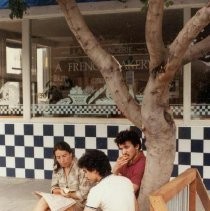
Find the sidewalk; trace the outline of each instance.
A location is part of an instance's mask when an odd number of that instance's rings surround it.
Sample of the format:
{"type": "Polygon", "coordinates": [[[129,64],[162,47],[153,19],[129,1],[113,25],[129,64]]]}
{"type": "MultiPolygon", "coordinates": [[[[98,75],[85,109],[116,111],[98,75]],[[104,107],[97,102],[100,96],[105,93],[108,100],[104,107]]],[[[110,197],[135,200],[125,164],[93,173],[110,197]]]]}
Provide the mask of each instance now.
{"type": "MultiPolygon", "coordinates": [[[[41,180],[13,178],[7,177],[0,177],[0,211],[32,211],[37,201],[37,197],[32,193],[37,190],[40,191],[49,192],[50,188],[50,180],[41,180]]],[[[200,200],[197,200],[196,206],[197,205],[196,211],[204,211],[204,210],[200,202],[200,200]]],[[[177,210],[180,211],[182,210],[177,210]]]]}
{"type": "Polygon", "coordinates": [[[4,177],[0,177],[0,211],[32,211],[37,201],[37,197],[32,192],[38,190],[41,191],[49,192],[50,188],[50,180],[44,180],[24,179],[14,178],[4,177]]]}

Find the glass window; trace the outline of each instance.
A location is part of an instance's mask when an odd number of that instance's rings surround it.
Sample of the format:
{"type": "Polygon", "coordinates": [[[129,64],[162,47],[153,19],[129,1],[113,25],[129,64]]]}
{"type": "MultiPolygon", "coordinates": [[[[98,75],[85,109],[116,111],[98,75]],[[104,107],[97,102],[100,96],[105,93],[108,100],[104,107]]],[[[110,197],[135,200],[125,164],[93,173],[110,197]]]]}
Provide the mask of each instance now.
{"type": "MultiPolygon", "coordinates": [[[[203,119],[210,118],[210,80],[209,82],[210,76],[210,54],[207,54],[197,60],[192,62],[192,67],[191,69],[192,73],[191,94],[192,105],[191,106],[191,118],[194,119],[203,119]]],[[[194,41],[194,43],[196,43],[200,41],[206,37],[209,36],[210,30],[210,23],[209,25],[204,28],[204,29],[198,36],[194,41]]],[[[198,9],[192,9],[192,14],[194,14],[197,10],[198,9]]]]}
{"type": "Polygon", "coordinates": [[[172,109],[174,118],[179,119],[183,118],[183,73],[182,69],[180,73],[179,71],[175,76],[174,80],[170,83],[169,94],[169,101],[171,109],[172,109]]]}
{"type": "Polygon", "coordinates": [[[22,116],[23,112],[22,107],[22,53],[22,45],[21,41],[22,37],[21,32],[21,23],[22,22],[18,21],[8,22],[0,22],[0,31],[1,29],[0,38],[0,55],[1,59],[0,68],[0,79],[1,77],[0,86],[0,116],[22,116]]]}
{"type": "Polygon", "coordinates": [[[192,63],[192,81],[191,88],[192,92],[191,97],[192,101],[191,112],[192,119],[202,119],[209,118],[210,116],[210,81],[209,83],[210,75],[210,59],[209,62],[198,60],[193,62],[192,63]]]}
{"type": "MultiPolygon", "coordinates": [[[[35,20],[32,21],[32,63],[34,75],[32,77],[32,92],[33,116],[58,116],[117,117],[122,117],[121,113],[112,99],[109,91],[101,74],[88,57],[84,53],[70,31],[63,17],[56,18],[35,20]]],[[[93,15],[85,16],[86,21],[93,32],[102,45],[108,52],[116,57],[122,66],[122,71],[130,92],[139,103],[141,103],[144,89],[148,79],[148,71],[149,59],[145,43],[144,33],[145,15],[140,12],[136,13],[107,14],[99,15],[93,15]]],[[[170,101],[177,117],[182,117],[182,80],[182,76],[178,75],[171,84],[170,93],[170,101]]],[[[171,10],[170,20],[176,15],[177,24],[174,24],[175,31],[168,33],[164,38],[168,43],[176,34],[180,27],[180,22],[182,25],[182,11],[171,10]]],[[[171,24],[165,20],[164,24],[166,28],[170,28],[171,24]]]]}
{"type": "MultiPolygon", "coordinates": [[[[183,10],[181,9],[177,9],[171,10],[165,10],[163,20],[163,34],[164,42],[166,45],[172,43],[183,26],[183,10]]],[[[169,93],[169,103],[173,113],[174,118],[178,119],[182,119],[183,117],[183,71],[181,68],[181,70],[177,72],[174,78],[170,84],[169,93]]]]}
{"type": "Polygon", "coordinates": [[[22,53],[22,49],[20,45],[20,47],[10,46],[9,46],[7,42],[6,49],[6,73],[9,74],[21,74],[22,70],[22,63],[21,65],[22,61],[21,57],[22,53]]]}

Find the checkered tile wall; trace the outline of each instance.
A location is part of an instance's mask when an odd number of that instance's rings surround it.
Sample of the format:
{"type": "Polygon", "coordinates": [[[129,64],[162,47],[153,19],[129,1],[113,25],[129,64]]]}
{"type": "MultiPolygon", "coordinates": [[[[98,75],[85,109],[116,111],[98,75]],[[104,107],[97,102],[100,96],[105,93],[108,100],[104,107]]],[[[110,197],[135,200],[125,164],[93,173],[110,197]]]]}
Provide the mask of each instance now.
{"type": "MultiPolygon", "coordinates": [[[[118,150],[114,142],[114,138],[119,131],[130,128],[130,125],[109,125],[101,124],[91,125],[77,124],[73,125],[53,124],[20,124],[0,124],[0,176],[5,176],[25,178],[50,179],[51,177],[53,163],[52,154],[52,150],[55,143],[61,140],[63,140],[70,144],[71,147],[75,149],[75,153],[76,157],[80,157],[85,151],[85,149],[89,149],[96,148],[104,151],[109,157],[112,165],[118,156],[118,150]]],[[[196,167],[199,171],[208,190],[210,190],[210,127],[180,127],[177,131],[177,150],[172,177],[176,176],[189,167],[196,167]]],[[[137,130],[144,141],[144,135],[137,129],[137,130]]]]}

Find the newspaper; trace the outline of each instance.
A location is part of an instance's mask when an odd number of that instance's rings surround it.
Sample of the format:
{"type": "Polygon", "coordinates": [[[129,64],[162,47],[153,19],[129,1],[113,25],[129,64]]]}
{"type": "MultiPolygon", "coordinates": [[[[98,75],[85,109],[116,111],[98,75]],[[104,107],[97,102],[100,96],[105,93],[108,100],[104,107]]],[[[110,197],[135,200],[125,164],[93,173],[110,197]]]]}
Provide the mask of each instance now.
{"type": "Polygon", "coordinates": [[[47,203],[51,211],[63,211],[75,204],[76,202],[75,200],[71,198],[67,198],[61,195],[54,194],[42,192],[36,191],[35,193],[39,198],[43,197],[47,203]]]}

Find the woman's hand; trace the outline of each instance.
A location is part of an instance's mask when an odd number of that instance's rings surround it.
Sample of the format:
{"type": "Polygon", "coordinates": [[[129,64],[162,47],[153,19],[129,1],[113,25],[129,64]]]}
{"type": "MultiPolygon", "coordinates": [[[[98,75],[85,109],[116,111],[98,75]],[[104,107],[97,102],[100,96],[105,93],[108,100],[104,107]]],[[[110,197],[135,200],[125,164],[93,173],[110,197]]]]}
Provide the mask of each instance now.
{"type": "Polygon", "coordinates": [[[65,190],[66,189],[61,189],[60,192],[62,196],[66,197],[70,197],[70,193],[65,190]]]}
{"type": "Polygon", "coordinates": [[[55,194],[61,195],[61,189],[60,188],[56,188],[52,190],[52,193],[55,194]]]}

